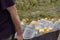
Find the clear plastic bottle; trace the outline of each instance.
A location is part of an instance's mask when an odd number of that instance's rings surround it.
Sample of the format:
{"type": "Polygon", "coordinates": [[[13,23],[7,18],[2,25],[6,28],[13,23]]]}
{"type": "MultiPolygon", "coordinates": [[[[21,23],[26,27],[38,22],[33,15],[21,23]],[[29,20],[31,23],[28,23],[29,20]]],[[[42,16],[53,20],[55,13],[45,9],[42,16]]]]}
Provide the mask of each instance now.
{"type": "Polygon", "coordinates": [[[49,32],[55,31],[54,30],[55,28],[53,22],[52,21],[48,21],[48,26],[47,26],[49,30],[49,32]]]}
{"type": "Polygon", "coordinates": [[[25,39],[29,39],[34,38],[36,33],[35,28],[35,26],[29,25],[25,28],[23,35],[24,40],[25,39]]]}
{"type": "Polygon", "coordinates": [[[51,21],[47,21],[46,25],[48,26],[46,27],[53,27],[53,22],[51,21]]]}
{"type": "Polygon", "coordinates": [[[54,25],[53,27],[53,22],[49,20],[45,20],[45,18],[42,23],[43,23],[45,32],[47,32],[48,33],[53,31],[54,25]]]}
{"type": "Polygon", "coordinates": [[[60,30],[60,21],[56,21],[54,24],[55,30],[60,30]]]}
{"type": "Polygon", "coordinates": [[[40,22],[44,24],[47,22],[45,19],[41,19],[40,22]]]}
{"type": "Polygon", "coordinates": [[[39,36],[42,35],[42,33],[43,33],[41,29],[45,29],[44,28],[44,27],[43,23],[39,22],[35,25],[36,35],[37,38],[39,36]],[[41,30],[41,33],[40,31],[41,30]]]}

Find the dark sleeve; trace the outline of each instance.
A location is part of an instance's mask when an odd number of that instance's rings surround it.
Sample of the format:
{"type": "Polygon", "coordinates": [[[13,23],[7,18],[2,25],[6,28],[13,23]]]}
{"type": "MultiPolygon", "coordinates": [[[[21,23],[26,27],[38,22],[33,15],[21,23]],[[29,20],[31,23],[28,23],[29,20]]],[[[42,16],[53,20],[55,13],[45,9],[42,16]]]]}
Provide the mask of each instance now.
{"type": "Polygon", "coordinates": [[[14,3],[15,5],[14,0],[1,0],[0,3],[0,7],[1,5],[0,9],[3,10],[9,7],[14,5],[14,3]]]}

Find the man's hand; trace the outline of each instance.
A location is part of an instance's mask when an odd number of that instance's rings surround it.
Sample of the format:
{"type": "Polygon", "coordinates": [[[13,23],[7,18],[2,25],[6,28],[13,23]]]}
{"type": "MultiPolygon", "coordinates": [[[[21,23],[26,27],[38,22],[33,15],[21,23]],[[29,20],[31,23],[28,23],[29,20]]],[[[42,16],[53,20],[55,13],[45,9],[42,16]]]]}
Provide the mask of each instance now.
{"type": "Polygon", "coordinates": [[[15,27],[17,34],[17,39],[19,40],[23,40],[22,33],[22,29],[20,24],[20,20],[17,12],[16,5],[14,5],[12,6],[7,8],[8,11],[10,12],[11,18],[15,26],[15,27]]]}
{"type": "Polygon", "coordinates": [[[18,40],[23,40],[23,39],[22,35],[17,35],[16,38],[18,40]]]}

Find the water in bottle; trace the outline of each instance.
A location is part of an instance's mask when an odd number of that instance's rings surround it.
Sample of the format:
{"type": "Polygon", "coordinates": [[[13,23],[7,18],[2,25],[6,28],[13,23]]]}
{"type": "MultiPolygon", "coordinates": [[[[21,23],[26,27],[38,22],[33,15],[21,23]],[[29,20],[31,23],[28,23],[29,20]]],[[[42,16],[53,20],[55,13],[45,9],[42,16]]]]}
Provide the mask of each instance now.
{"type": "Polygon", "coordinates": [[[35,27],[31,25],[28,25],[25,29],[23,34],[23,38],[26,39],[30,39],[35,37],[36,31],[35,32],[35,27]]]}

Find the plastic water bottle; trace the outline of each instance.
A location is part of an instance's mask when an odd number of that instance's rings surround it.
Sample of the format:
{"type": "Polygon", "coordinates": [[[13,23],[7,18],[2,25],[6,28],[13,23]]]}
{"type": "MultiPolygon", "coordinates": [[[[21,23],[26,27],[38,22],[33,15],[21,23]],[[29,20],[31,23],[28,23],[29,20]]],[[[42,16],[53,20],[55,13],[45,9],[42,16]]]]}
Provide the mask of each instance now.
{"type": "Polygon", "coordinates": [[[36,33],[35,28],[35,26],[29,25],[25,28],[23,35],[24,40],[25,39],[29,39],[34,38],[36,33]]]}
{"type": "Polygon", "coordinates": [[[41,19],[40,22],[44,24],[47,22],[45,19],[41,19]]]}
{"type": "Polygon", "coordinates": [[[39,22],[41,23],[37,23],[35,26],[36,32],[36,37],[40,36],[41,34],[42,36],[42,32],[39,32],[41,28],[42,30],[44,27],[43,23],[39,22]]]}
{"type": "Polygon", "coordinates": [[[54,24],[54,26],[56,29],[54,30],[60,30],[60,21],[56,21],[54,24]]]}
{"type": "Polygon", "coordinates": [[[55,31],[54,23],[52,21],[48,21],[48,27],[50,31],[48,32],[52,32],[55,31]]]}
{"type": "Polygon", "coordinates": [[[48,30],[44,32],[47,32],[48,33],[53,31],[54,25],[53,27],[53,22],[48,20],[46,20],[46,22],[45,20],[43,24],[44,26],[44,31],[45,29],[48,30]]]}
{"type": "Polygon", "coordinates": [[[37,23],[35,26],[35,28],[38,27],[43,28],[44,26],[44,24],[40,22],[41,23],[37,23]]]}
{"type": "Polygon", "coordinates": [[[53,22],[51,21],[47,21],[46,25],[48,26],[46,27],[53,27],[53,22]]]}

